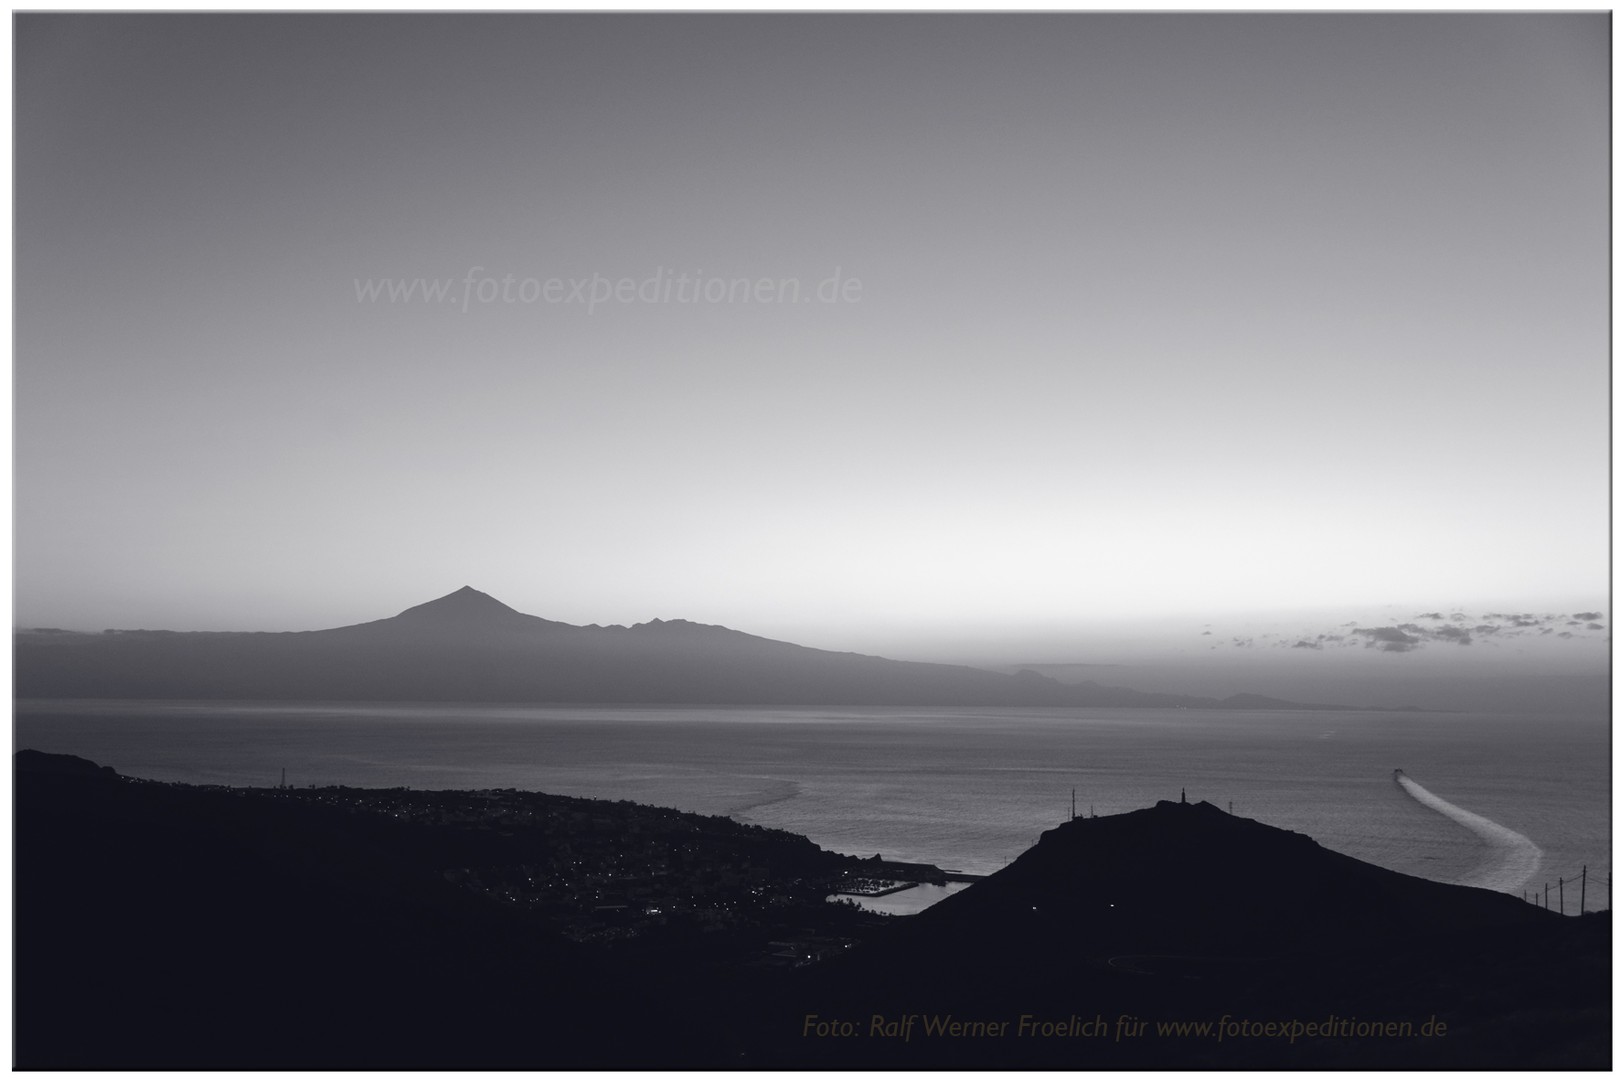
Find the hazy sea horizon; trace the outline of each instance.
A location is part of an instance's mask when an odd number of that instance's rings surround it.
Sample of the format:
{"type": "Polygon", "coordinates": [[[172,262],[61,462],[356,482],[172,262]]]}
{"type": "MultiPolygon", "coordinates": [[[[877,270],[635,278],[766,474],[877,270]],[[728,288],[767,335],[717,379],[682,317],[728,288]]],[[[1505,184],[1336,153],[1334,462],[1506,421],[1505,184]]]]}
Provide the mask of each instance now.
{"type": "MultiPolygon", "coordinates": [[[[1000,868],[1069,816],[1072,788],[1079,813],[1117,814],[1186,795],[1271,825],[1305,833],[1325,847],[1406,874],[1517,894],[1535,889],[1564,877],[1566,909],[1575,911],[1581,865],[1589,866],[1587,908],[1608,908],[1611,852],[1609,717],[1488,714],[1070,708],[825,707],[663,707],[75,700],[21,700],[15,704],[14,748],[78,754],[134,777],[188,783],[272,787],[286,768],[288,784],[439,789],[515,788],[662,805],[790,830],[832,850],[985,874],[1000,868]]],[[[1256,882],[1257,889],[1286,891],[1286,882],[1256,882]]]]}

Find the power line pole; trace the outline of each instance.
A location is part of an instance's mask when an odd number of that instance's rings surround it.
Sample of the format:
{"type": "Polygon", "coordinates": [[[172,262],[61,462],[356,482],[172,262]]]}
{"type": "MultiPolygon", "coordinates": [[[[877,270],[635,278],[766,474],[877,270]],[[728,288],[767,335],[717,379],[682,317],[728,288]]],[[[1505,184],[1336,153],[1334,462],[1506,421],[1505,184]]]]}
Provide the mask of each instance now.
{"type": "Polygon", "coordinates": [[[1564,892],[1563,888],[1564,880],[1561,876],[1559,879],[1560,899],[1560,915],[1564,915],[1564,892]]]}
{"type": "Polygon", "coordinates": [[[1548,883],[1544,882],[1543,899],[1542,906],[1544,910],[1548,909],[1548,902],[1550,887],[1548,883]]]}
{"type": "Polygon", "coordinates": [[[1584,902],[1586,885],[1587,867],[1583,865],[1581,881],[1581,891],[1580,914],[1584,916],[1584,902]]]}
{"type": "Polygon", "coordinates": [[[1076,818],[1076,788],[1071,788],[1071,821],[1076,818]]]}

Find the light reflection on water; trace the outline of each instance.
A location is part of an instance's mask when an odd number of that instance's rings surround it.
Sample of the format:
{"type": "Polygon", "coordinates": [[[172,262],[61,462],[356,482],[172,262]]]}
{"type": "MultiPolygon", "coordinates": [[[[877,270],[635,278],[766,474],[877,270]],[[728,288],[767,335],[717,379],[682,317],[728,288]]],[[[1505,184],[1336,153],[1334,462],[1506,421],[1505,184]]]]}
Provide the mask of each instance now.
{"type": "Polygon", "coordinates": [[[848,900],[867,910],[892,915],[912,915],[924,910],[943,899],[970,886],[970,882],[950,882],[944,885],[919,884],[899,892],[877,897],[872,897],[838,894],[828,897],[829,901],[848,900]]]}

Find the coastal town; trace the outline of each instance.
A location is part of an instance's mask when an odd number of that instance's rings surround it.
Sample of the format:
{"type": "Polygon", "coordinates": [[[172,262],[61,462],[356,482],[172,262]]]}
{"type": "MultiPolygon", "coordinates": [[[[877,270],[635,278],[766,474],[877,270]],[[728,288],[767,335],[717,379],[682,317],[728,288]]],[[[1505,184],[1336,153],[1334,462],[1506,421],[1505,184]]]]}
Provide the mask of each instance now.
{"type": "Polygon", "coordinates": [[[795,834],[714,816],[615,800],[570,797],[521,790],[435,791],[341,787],[287,787],[222,789],[241,799],[289,801],[354,816],[413,850],[432,854],[438,864],[425,868],[457,887],[536,919],[570,942],[618,950],[701,950],[704,956],[746,965],[805,966],[841,952],[882,931],[890,917],[861,907],[858,901],[959,877],[934,866],[832,853],[795,834]]]}

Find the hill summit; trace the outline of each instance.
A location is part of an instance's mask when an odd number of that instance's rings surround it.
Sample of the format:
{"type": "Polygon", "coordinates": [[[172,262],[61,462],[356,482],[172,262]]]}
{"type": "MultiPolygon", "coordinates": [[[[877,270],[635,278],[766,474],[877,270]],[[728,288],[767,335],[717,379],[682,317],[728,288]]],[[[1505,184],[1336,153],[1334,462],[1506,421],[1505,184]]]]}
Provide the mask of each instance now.
{"type": "Polygon", "coordinates": [[[1608,1058],[1609,915],[1564,918],[1505,894],[1411,877],[1324,848],[1307,836],[1233,815],[1208,803],[1164,802],[1130,813],[1067,821],[1047,831],[1009,866],[899,923],[879,940],[810,972],[777,1006],[781,1026],[762,1035],[756,1057],[764,1067],[826,1068],[1418,1068],[1589,1067],[1608,1058]],[[806,1015],[861,1018],[860,1039],[794,1039],[806,1015]],[[942,1020],[966,1022],[962,1030],[1002,1036],[953,1038],[942,1020]],[[913,1040],[881,1037],[912,1016],[913,1040]]]}
{"type": "Polygon", "coordinates": [[[1547,913],[1504,894],[1438,883],[1397,873],[1324,848],[1308,836],[1234,815],[1207,802],[1163,801],[1149,808],[1100,818],[1076,818],[1043,833],[1035,846],[986,882],[925,912],[917,922],[943,934],[972,922],[979,942],[1064,942],[1078,960],[1138,952],[1259,956],[1331,952],[1418,939],[1467,928],[1483,930],[1534,924],[1548,919],[1547,913]],[[1324,922],[1336,928],[1330,939],[1322,936],[1324,922]],[[1285,888],[1273,883],[1280,873],[1289,877],[1285,888]]]}

